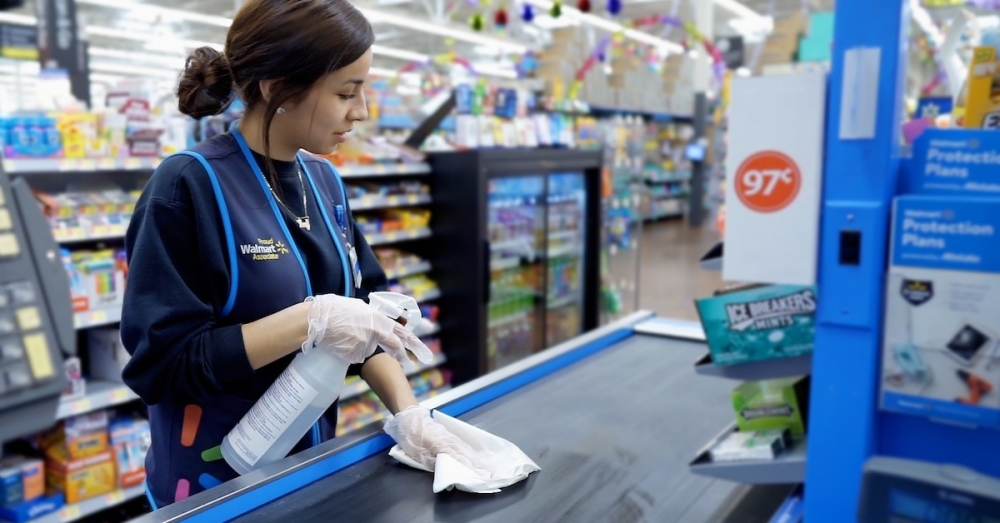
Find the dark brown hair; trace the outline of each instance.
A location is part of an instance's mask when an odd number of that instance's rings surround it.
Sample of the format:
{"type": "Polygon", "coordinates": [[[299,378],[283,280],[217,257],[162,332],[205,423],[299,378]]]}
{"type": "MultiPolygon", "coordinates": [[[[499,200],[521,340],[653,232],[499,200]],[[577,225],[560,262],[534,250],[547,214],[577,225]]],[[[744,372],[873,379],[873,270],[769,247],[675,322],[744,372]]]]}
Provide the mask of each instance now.
{"type": "Polygon", "coordinates": [[[271,172],[269,128],[277,109],[284,103],[301,99],[316,82],[324,76],[358,60],[374,44],[374,33],[367,19],[347,0],[248,0],[237,13],[229,29],[223,54],[208,46],[197,49],[189,55],[177,89],[180,112],[196,118],[219,114],[229,106],[235,94],[240,96],[250,112],[263,109],[264,154],[271,172]],[[260,87],[262,80],[277,80],[271,94],[271,99],[265,104],[260,87]]]}

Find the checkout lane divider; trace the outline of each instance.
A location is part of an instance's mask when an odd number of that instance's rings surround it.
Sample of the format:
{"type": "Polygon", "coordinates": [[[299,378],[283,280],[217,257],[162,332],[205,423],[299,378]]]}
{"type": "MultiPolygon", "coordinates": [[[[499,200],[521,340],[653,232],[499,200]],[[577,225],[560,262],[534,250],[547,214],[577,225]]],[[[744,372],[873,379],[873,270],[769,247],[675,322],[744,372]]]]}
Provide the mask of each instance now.
{"type": "MultiPolygon", "coordinates": [[[[383,433],[359,442],[331,455],[307,464],[280,477],[254,488],[233,493],[230,497],[199,512],[195,510],[168,521],[183,519],[194,523],[226,521],[239,517],[321,479],[390,449],[395,442],[387,435],[383,433]]],[[[436,409],[454,417],[459,416],[593,355],[633,335],[632,327],[624,327],[612,331],[581,346],[504,379],[436,409]]]]}

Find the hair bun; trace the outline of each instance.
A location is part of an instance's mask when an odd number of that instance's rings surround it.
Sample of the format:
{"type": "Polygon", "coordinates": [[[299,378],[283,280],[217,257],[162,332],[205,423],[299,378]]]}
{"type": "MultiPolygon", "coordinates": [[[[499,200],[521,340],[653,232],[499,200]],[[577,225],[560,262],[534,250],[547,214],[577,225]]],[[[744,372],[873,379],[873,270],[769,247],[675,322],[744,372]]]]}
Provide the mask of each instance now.
{"type": "Polygon", "coordinates": [[[232,101],[233,77],[225,55],[210,47],[202,47],[193,51],[187,58],[185,68],[180,78],[177,90],[178,107],[181,112],[197,119],[221,113],[232,101]]]}

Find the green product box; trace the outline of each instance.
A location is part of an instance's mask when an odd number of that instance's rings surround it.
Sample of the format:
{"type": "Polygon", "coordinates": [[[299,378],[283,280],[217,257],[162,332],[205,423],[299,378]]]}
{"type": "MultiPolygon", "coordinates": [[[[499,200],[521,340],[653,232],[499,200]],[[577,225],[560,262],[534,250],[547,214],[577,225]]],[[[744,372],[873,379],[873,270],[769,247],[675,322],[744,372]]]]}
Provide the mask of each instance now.
{"type": "Polygon", "coordinates": [[[805,436],[808,416],[809,390],[809,377],[797,377],[754,382],[745,382],[734,390],[731,395],[738,426],[741,432],[788,428],[793,437],[805,436]]]}
{"type": "Polygon", "coordinates": [[[696,304],[713,362],[717,365],[732,365],[779,358],[812,354],[815,335],[816,291],[814,286],[783,285],[763,285],[741,288],[696,300],[696,304]]]}

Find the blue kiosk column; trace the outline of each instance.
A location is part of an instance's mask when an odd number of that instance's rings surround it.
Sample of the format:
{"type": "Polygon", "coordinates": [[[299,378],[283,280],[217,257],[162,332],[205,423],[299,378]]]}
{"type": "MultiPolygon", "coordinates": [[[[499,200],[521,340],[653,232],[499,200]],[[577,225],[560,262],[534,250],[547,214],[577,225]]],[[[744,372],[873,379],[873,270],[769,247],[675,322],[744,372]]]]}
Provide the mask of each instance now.
{"type": "Polygon", "coordinates": [[[818,293],[819,307],[812,377],[805,497],[805,521],[812,523],[842,523],[855,521],[863,463],[876,449],[876,417],[882,310],[891,201],[896,189],[909,12],[905,0],[838,0],[827,114],[824,186],[818,293]]]}

